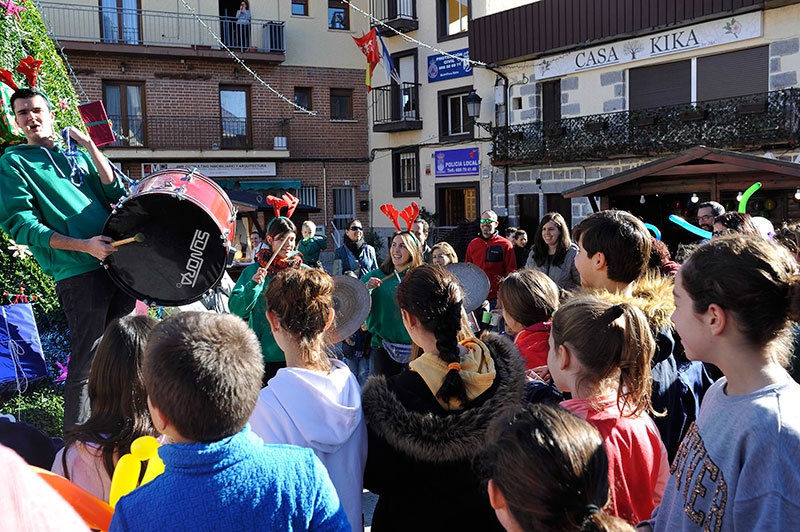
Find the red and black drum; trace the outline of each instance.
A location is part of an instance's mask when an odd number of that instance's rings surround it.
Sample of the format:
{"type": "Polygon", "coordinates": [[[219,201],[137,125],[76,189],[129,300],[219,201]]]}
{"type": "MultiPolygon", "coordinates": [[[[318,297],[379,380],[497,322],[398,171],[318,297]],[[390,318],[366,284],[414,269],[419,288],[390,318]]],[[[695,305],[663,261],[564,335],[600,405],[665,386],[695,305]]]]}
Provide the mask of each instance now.
{"type": "Polygon", "coordinates": [[[229,246],[232,242],[235,231],[236,212],[224,191],[210,179],[194,171],[183,169],[169,169],[152,174],[142,179],[133,187],[130,195],[123,197],[114,208],[103,229],[103,234],[117,241],[142,233],[144,241],[122,245],[103,262],[113,281],[125,292],[149,304],[176,306],[190,303],[199,299],[219,282],[225,271],[229,246]]]}

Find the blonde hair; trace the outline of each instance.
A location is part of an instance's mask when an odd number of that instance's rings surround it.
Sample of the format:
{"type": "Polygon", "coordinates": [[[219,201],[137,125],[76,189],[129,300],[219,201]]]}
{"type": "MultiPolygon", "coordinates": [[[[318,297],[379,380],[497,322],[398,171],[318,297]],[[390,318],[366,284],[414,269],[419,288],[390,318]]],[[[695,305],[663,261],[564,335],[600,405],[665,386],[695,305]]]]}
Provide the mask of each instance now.
{"type": "Polygon", "coordinates": [[[431,255],[433,255],[433,252],[437,250],[437,249],[442,250],[443,254],[449,257],[452,263],[458,263],[458,257],[453,247],[447,242],[442,241],[434,245],[431,250],[431,255]]]}
{"type": "Polygon", "coordinates": [[[316,234],[316,225],[313,221],[307,220],[302,223],[301,228],[301,233],[303,229],[309,229],[312,234],[316,234]]]}

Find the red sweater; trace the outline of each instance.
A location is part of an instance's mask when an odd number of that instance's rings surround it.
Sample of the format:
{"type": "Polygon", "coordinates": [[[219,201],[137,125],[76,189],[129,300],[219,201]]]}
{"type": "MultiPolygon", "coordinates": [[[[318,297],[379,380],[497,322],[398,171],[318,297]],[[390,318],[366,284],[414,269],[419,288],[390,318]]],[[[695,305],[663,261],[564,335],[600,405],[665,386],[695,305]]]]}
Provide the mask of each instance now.
{"type": "Polygon", "coordinates": [[[542,366],[546,366],[549,349],[549,338],[551,327],[551,322],[541,322],[530,325],[519,332],[515,337],[514,342],[522,357],[525,361],[526,369],[531,369],[542,366]]]}
{"type": "Polygon", "coordinates": [[[470,242],[466,251],[465,262],[475,264],[485,272],[490,282],[490,288],[487,299],[496,299],[500,281],[508,274],[518,269],[512,243],[495,232],[489,239],[479,236],[470,242]]]}
{"type": "Polygon", "coordinates": [[[650,417],[646,414],[631,418],[622,416],[614,398],[602,396],[594,398],[601,410],[598,410],[591,405],[589,399],[573,399],[561,402],[560,405],[574,414],[584,419],[597,428],[603,438],[609,461],[609,478],[611,502],[610,512],[634,525],[640,521],[648,519],[655,507],[661,500],[669,474],[669,465],[666,450],[660,438],[659,432],[650,417]]]}

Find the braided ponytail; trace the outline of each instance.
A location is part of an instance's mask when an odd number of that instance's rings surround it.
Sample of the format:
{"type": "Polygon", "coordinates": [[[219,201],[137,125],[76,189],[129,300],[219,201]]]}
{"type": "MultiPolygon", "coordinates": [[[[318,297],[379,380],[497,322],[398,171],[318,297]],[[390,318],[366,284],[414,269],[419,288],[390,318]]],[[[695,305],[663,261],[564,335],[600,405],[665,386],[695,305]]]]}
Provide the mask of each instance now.
{"type": "Polygon", "coordinates": [[[434,334],[439,358],[449,365],[442,385],[435,396],[446,403],[455,398],[463,405],[467,400],[466,388],[460,374],[460,348],[458,342],[458,337],[461,327],[463,292],[456,278],[447,270],[438,266],[426,264],[412,270],[402,281],[397,290],[397,297],[400,308],[417,318],[422,328],[434,334]]]}

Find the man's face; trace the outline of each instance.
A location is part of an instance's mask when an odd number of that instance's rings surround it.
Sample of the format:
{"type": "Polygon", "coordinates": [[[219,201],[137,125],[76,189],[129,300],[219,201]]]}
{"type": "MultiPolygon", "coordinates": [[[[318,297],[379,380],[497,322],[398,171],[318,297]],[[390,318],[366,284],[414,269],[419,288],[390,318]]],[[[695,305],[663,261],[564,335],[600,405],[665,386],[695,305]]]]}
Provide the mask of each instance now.
{"type": "Polygon", "coordinates": [[[697,215],[699,227],[709,232],[713,231],[714,217],[713,210],[709,207],[704,207],[699,209],[698,210],[697,215]]]}
{"type": "Polygon", "coordinates": [[[422,223],[416,222],[411,225],[410,231],[417,239],[421,246],[426,242],[428,235],[424,231],[422,223]]]}
{"type": "Polygon", "coordinates": [[[498,225],[497,218],[485,212],[481,214],[480,225],[481,232],[484,237],[488,238],[492,236],[496,231],[498,225]]]}
{"type": "Polygon", "coordinates": [[[15,100],[14,105],[14,111],[16,124],[25,134],[28,144],[37,145],[44,145],[52,142],[54,113],[49,108],[45,99],[41,96],[37,95],[32,98],[15,100]]]}

